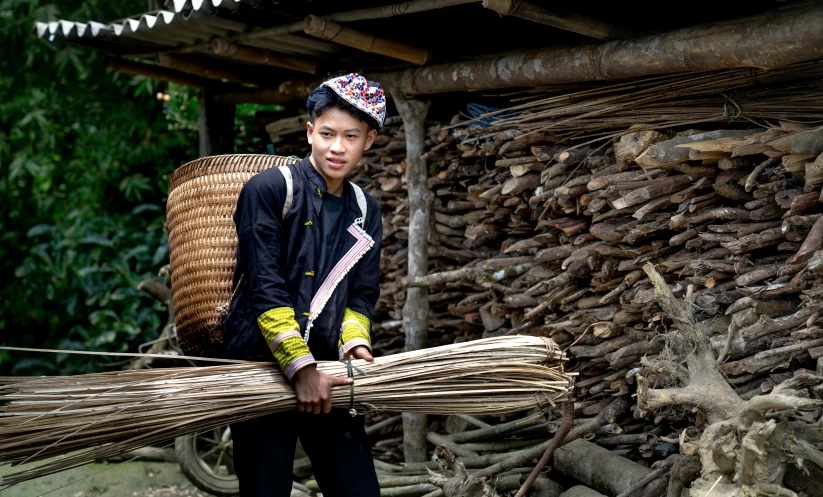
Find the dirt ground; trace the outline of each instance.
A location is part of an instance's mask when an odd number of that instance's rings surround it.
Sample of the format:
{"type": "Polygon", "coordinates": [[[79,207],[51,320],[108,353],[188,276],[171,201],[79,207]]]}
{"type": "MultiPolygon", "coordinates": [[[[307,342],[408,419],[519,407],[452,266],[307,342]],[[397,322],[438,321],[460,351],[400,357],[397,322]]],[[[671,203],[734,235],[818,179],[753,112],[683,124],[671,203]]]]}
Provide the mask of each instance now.
{"type": "MultiPolygon", "coordinates": [[[[22,483],[0,493],[0,497],[38,497],[46,494],[50,497],[210,497],[209,495],[193,487],[181,472],[177,463],[149,462],[136,462],[92,464],[22,483]]],[[[0,476],[10,471],[9,466],[1,466],[0,476]]]]}

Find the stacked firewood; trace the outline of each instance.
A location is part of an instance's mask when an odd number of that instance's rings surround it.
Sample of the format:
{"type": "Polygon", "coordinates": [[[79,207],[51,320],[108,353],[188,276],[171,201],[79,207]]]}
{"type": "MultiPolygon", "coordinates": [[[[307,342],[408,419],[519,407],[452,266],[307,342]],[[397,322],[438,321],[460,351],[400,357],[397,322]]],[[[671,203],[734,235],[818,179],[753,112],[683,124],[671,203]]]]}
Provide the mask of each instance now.
{"type": "MultiPolygon", "coordinates": [[[[484,270],[535,264],[527,272],[494,289],[510,318],[509,331],[549,334],[560,344],[567,344],[585,378],[577,384],[580,398],[628,393],[632,370],[643,356],[653,357],[664,345],[656,339],[656,328],[664,318],[653,304],[653,288],[640,269],[650,261],[671,277],[676,296],[692,289],[699,313],[715,334],[711,344],[726,361],[722,368],[732,382],[753,395],[771,389],[782,375],[762,376],[792,361],[820,357],[821,334],[814,325],[818,315],[814,282],[815,252],[821,248],[822,225],[816,223],[823,209],[820,199],[823,129],[779,129],[687,131],[671,138],[651,130],[628,133],[611,144],[568,147],[531,145],[525,155],[496,159],[495,168],[478,179],[489,205],[481,229],[485,236],[497,232],[503,254],[483,263],[484,270]],[[520,239],[514,238],[525,224],[535,230],[520,239]],[[500,219],[498,205],[511,209],[500,219]]],[[[519,142],[515,137],[500,145],[509,150],[519,142]]]]}
{"type": "MultiPolygon", "coordinates": [[[[568,349],[580,374],[576,387],[579,413],[596,413],[615,397],[630,396],[641,360],[651,361],[665,346],[658,336],[665,319],[653,298],[653,287],[640,268],[652,261],[669,280],[678,297],[692,291],[698,315],[712,331],[712,346],[723,359],[723,371],[744,398],[767,392],[790,376],[789,363],[812,366],[811,360],[823,356],[823,331],[815,325],[819,314],[815,276],[823,270],[821,204],[819,187],[823,182],[823,130],[800,126],[703,131],[689,129],[629,130],[616,140],[591,144],[555,143],[548,133],[507,130],[490,135],[487,129],[433,125],[427,131],[434,197],[430,252],[430,274],[421,283],[430,287],[430,341],[431,345],[497,335],[524,333],[549,336],[568,349]],[[491,137],[482,142],[471,138],[482,133],[491,137]]],[[[382,203],[384,219],[383,280],[374,341],[379,353],[393,353],[402,349],[401,311],[405,298],[404,285],[408,211],[404,186],[403,128],[396,121],[383,130],[355,179],[382,203]]],[[[603,443],[621,444],[621,453],[665,455],[667,442],[654,444],[641,425],[638,436],[603,443]]],[[[661,422],[668,413],[659,413],[655,421],[661,422]]]]}

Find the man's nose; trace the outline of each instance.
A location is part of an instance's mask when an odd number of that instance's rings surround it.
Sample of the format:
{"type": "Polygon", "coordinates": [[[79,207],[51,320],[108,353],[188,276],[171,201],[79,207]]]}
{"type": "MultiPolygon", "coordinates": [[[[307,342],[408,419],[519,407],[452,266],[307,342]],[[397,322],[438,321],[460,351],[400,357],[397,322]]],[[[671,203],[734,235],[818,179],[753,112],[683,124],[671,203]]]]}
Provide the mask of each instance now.
{"type": "Polygon", "coordinates": [[[343,137],[337,137],[332,141],[331,151],[335,153],[340,153],[340,154],[344,153],[346,149],[345,144],[343,137]]]}

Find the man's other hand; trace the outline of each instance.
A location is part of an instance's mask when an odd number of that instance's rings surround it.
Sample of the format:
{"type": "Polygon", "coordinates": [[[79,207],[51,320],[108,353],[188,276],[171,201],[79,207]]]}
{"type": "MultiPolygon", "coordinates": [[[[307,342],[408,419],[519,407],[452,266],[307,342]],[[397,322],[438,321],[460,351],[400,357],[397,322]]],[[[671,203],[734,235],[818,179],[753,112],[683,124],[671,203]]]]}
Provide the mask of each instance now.
{"type": "Polygon", "coordinates": [[[368,347],[362,345],[355,347],[348,352],[347,352],[343,359],[345,360],[352,359],[362,359],[373,363],[374,359],[368,348],[368,347]]]}
{"type": "Polygon", "coordinates": [[[320,412],[329,413],[332,407],[330,396],[330,390],[332,386],[347,385],[353,382],[353,379],[330,376],[318,371],[315,364],[311,364],[299,370],[295,375],[294,388],[297,397],[298,405],[297,410],[300,412],[310,412],[318,415],[320,412]]]}

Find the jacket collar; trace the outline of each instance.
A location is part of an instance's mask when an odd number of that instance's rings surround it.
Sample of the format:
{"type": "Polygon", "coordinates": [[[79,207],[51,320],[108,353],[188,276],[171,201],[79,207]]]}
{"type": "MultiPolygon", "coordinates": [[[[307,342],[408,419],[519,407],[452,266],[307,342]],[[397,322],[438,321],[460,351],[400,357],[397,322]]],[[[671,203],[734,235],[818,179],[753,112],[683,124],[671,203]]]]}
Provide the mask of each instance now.
{"type": "MultiPolygon", "coordinates": [[[[310,155],[307,155],[297,166],[307,178],[313,191],[319,190],[321,194],[327,194],[327,184],[325,180],[313,166],[310,159],[310,155]]],[[[362,215],[361,211],[349,181],[343,181],[342,197],[345,201],[345,208],[343,214],[349,225],[362,215]]],[[[321,197],[316,196],[311,197],[316,200],[321,197]]],[[[318,202],[317,207],[320,207],[318,202]]]]}
{"type": "Polygon", "coordinates": [[[327,193],[327,185],[325,180],[313,166],[310,159],[310,155],[307,155],[298,165],[308,179],[312,186],[312,189],[319,189],[322,194],[327,193]]]}

